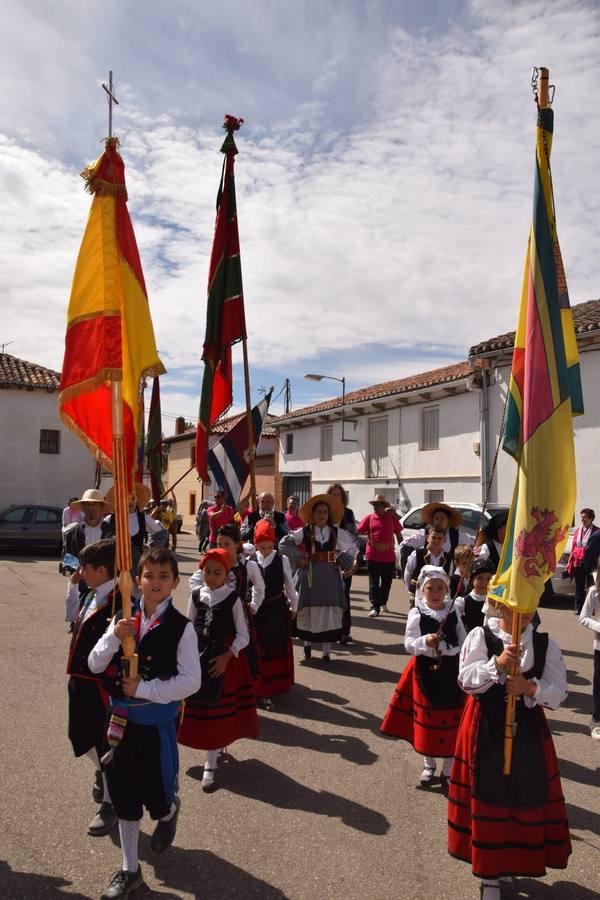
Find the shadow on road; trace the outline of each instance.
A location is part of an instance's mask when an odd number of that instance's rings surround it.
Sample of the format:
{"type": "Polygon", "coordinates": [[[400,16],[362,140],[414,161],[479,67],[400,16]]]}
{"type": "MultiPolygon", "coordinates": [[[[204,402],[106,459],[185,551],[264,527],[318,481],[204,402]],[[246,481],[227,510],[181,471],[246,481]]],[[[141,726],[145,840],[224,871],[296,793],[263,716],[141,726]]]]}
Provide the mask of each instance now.
{"type": "Polygon", "coordinates": [[[142,836],[140,843],[140,856],[153,866],[156,878],[168,888],[179,893],[166,894],[156,890],[137,891],[134,897],[159,897],[163,900],[179,900],[182,892],[191,893],[196,900],[226,896],[232,900],[244,900],[249,897],[264,900],[286,900],[286,895],[280,890],[231,863],[208,851],[196,849],[184,849],[173,845],[164,856],[157,857],[150,851],[150,837],[142,836]]]}
{"type": "MultiPolygon", "coordinates": [[[[349,707],[343,709],[330,706],[318,701],[338,696],[320,691],[314,691],[304,685],[296,684],[292,692],[278,700],[278,709],[282,714],[292,715],[297,719],[308,719],[343,728],[353,729],[358,728],[379,729],[380,719],[365,711],[349,707]],[[288,710],[285,704],[289,698],[290,705],[288,710]]],[[[345,705],[349,701],[338,697],[336,703],[345,705]]],[[[261,723],[266,719],[261,716],[261,723]]]]}
{"type": "Polygon", "coordinates": [[[261,728],[259,740],[287,747],[295,747],[311,750],[320,753],[337,754],[343,759],[358,765],[371,765],[378,760],[379,756],[371,751],[366,743],[358,738],[347,734],[322,735],[285,721],[261,715],[261,728]]]}
{"type": "Polygon", "coordinates": [[[63,878],[39,874],[15,871],[4,861],[0,859],[0,896],[7,898],[27,898],[27,900],[36,900],[42,898],[49,900],[58,900],[67,897],[77,900],[89,900],[89,895],[71,892],[67,894],[61,889],[72,886],[72,882],[63,878]]]}
{"type": "Polygon", "coordinates": [[[551,885],[546,884],[535,879],[526,879],[518,878],[517,882],[518,888],[515,894],[515,898],[528,898],[546,900],[591,900],[598,897],[598,892],[587,888],[570,881],[558,881],[551,885]]]}
{"type": "Polygon", "coordinates": [[[548,722],[552,733],[559,735],[562,733],[573,733],[586,734],[589,738],[590,728],[583,724],[556,719],[553,717],[549,717],[548,722]]]}
{"type": "MultiPolygon", "coordinates": [[[[218,784],[219,788],[241,796],[259,801],[280,809],[297,810],[331,818],[338,818],[350,828],[373,835],[384,835],[389,831],[390,824],[384,815],[368,807],[328,791],[315,790],[293,779],[276,769],[259,760],[251,759],[233,763],[225,768],[218,784]]],[[[196,766],[188,769],[187,773],[190,777],[201,780],[203,773],[203,766],[196,766]]]]}
{"type": "Polygon", "coordinates": [[[572,761],[559,758],[559,766],[562,779],[566,779],[586,785],[597,787],[599,780],[598,774],[598,769],[591,767],[586,767],[572,761]]]}

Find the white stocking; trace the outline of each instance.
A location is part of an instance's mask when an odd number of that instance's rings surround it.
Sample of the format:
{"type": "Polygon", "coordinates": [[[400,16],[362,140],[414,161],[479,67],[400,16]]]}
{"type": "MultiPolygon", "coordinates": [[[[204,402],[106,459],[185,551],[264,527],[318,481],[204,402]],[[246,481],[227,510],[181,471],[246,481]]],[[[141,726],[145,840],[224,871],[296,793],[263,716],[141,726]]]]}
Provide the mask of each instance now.
{"type": "Polygon", "coordinates": [[[323,642],[322,645],[322,654],[325,655],[330,653],[332,644],[329,642],[323,642]]]}
{"type": "Polygon", "coordinates": [[[219,750],[208,750],[207,753],[207,760],[205,765],[205,769],[210,769],[215,770],[217,767],[217,762],[218,758],[219,750]]]}
{"type": "Polygon", "coordinates": [[[138,851],[138,847],[140,828],[140,820],[131,821],[119,819],[119,831],[121,846],[123,857],[123,870],[132,873],[137,872],[139,867],[138,851]]]}
{"type": "Polygon", "coordinates": [[[97,751],[95,747],[92,747],[85,755],[91,760],[96,769],[100,769],[100,763],[97,751]]]}
{"type": "Polygon", "coordinates": [[[436,759],[430,756],[424,756],[423,759],[424,763],[424,767],[429,768],[433,770],[435,770],[436,766],[436,759]]]}
{"type": "Polygon", "coordinates": [[[450,777],[451,767],[452,769],[453,758],[449,757],[444,759],[442,765],[442,774],[448,778],[450,777]]]}

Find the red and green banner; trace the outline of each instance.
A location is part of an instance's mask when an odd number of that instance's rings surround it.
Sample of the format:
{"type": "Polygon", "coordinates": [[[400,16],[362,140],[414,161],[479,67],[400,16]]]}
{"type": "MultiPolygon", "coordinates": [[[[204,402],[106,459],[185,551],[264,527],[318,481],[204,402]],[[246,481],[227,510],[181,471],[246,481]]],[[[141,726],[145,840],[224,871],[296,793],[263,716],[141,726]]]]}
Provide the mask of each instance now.
{"type": "Polygon", "coordinates": [[[234,158],[238,151],[232,133],[239,129],[243,120],[226,115],[224,125],[227,136],[220,150],[225,156],[217,200],[217,216],[209,270],[206,327],[202,358],[205,364],[196,437],[196,467],[199,475],[206,484],[210,481],[207,467],[208,439],[212,425],[231,405],[233,398],[231,345],[246,336],[234,174],[234,158]]]}
{"type": "Polygon", "coordinates": [[[564,270],[558,241],[550,164],[553,132],[553,109],[538,108],[533,217],[526,256],[507,407],[504,448],[517,462],[516,482],[499,567],[490,586],[489,596],[521,613],[532,612],[537,606],[546,582],[552,575],[565,544],[573,518],[576,499],[576,475],[572,417],[583,413],[583,401],[577,345],[564,270]]]}
{"type": "Polygon", "coordinates": [[[154,377],[148,421],[147,440],[147,462],[151,483],[152,496],[155,500],[159,500],[164,491],[162,480],[162,430],[160,396],[159,377],[154,377]]]}
{"type": "Polygon", "coordinates": [[[66,425],[78,435],[102,464],[109,468],[113,468],[113,442],[111,382],[122,381],[125,446],[125,469],[129,485],[133,481],[143,415],[139,413],[143,378],[165,372],[157,352],[144,278],[136,241],[128,210],[124,167],[116,138],[108,138],[101,156],[82,173],[93,199],[74,274],[70,298],[59,401],[59,412],[66,425]]]}

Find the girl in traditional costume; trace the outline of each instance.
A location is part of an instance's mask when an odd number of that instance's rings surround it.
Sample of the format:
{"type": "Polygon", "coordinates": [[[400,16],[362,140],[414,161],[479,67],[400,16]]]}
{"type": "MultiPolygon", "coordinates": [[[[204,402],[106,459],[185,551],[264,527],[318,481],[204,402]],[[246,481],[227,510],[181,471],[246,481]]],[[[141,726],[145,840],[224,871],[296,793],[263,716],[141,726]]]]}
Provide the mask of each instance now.
{"type": "Polygon", "coordinates": [[[592,706],[591,735],[596,740],[600,740],[600,565],[598,565],[594,584],[589,590],[579,617],[580,624],[594,632],[594,642],[593,646],[594,658],[592,697],[592,706]]]}
{"type": "Polygon", "coordinates": [[[546,635],[533,631],[531,614],[522,614],[521,646],[512,643],[512,611],[496,602],[496,617],[488,618],[486,626],[473,629],[467,637],[460,658],[459,684],[469,696],[459,728],[449,790],[448,825],[448,845],[451,855],[471,863],[474,876],[481,879],[482,900],[500,900],[503,881],[512,881],[512,876],[543,877],[547,868],[565,868],[572,850],[556,754],[543,709],[558,707],[567,697],[566,669],[558,645],[546,635]],[[505,717],[507,693],[517,697],[511,775],[503,775],[505,717]],[[522,667],[518,675],[507,675],[513,665],[522,667]]]}
{"type": "Polygon", "coordinates": [[[298,610],[295,633],[304,640],[304,655],[306,660],[311,658],[313,642],[321,642],[323,663],[328,664],[330,660],[331,643],[341,639],[343,615],[346,608],[346,600],[341,572],[349,572],[358,550],[349,534],[342,529],[334,526],[334,522],[341,520],[344,511],[342,502],[334,495],[320,494],[307,501],[300,510],[300,515],[306,525],[282,537],[279,546],[284,553],[288,553],[297,563],[298,610]],[[302,553],[298,548],[303,544],[305,549],[302,553]]]}
{"type": "Polygon", "coordinates": [[[250,640],[245,610],[237,591],[227,579],[231,566],[227,550],[214,548],[207,551],[201,563],[204,584],[192,590],[188,614],[196,632],[202,672],[202,684],[200,690],[186,701],[184,718],[178,736],[178,741],[187,746],[208,751],[202,782],[203,791],[213,790],[219,751],[240,738],[256,738],[259,732],[255,687],[244,650],[250,640]]]}
{"type": "Polygon", "coordinates": [[[256,524],[254,535],[257,562],[265,584],[265,597],[254,617],[259,658],[259,675],[257,689],[258,700],[264,708],[270,710],[274,708],[272,697],[289,691],[294,683],[294,664],[291,631],[291,622],[297,611],[298,597],[293,581],[289,560],[275,549],[276,537],[274,527],[264,519],[256,524]]]}
{"type": "Polygon", "coordinates": [[[493,563],[488,559],[480,559],[474,558],[470,566],[470,591],[464,596],[457,596],[455,603],[456,607],[460,614],[467,634],[476,627],[483,627],[485,619],[485,605],[487,598],[487,589],[495,570],[493,563]]]}
{"type": "Polygon", "coordinates": [[[447,791],[456,737],[464,702],[464,696],[457,682],[459,653],[466,636],[461,620],[448,594],[449,578],[443,568],[435,566],[424,566],[419,575],[414,606],[408,614],[405,635],[405,648],[412,657],[399,679],[381,728],[382,732],[408,741],[423,758],[424,767],[420,779],[421,786],[428,787],[433,783],[438,758],[442,759],[440,781],[443,792],[447,791]]]}

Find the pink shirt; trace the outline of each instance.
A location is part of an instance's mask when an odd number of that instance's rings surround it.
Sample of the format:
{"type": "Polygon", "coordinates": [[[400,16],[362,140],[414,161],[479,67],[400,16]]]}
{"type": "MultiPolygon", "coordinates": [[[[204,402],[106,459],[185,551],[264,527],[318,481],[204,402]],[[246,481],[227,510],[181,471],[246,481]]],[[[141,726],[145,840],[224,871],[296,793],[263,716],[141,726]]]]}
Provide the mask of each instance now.
{"type": "Polygon", "coordinates": [[[358,534],[368,535],[369,539],[367,544],[366,559],[375,562],[395,562],[395,545],[394,536],[401,537],[402,527],[396,515],[385,513],[381,516],[374,512],[364,517],[357,528],[358,534]]]}
{"type": "Polygon", "coordinates": [[[297,515],[292,515],[286,511],[285,516],[290,532],[299,528],[304,528],[305,522],[297,515]]]}
{"type": "Polygon", "coordinates": [[[211,543],[216,544],[217,536],[217,531],[220,527],[233,522],[235,514],[233,508],[225,504],[221,509],[216,505],[209,506],[207,510],[209,516],[210,538],[211,543]],[[218,511],[218,515],[210,515],[218,511]]]}

